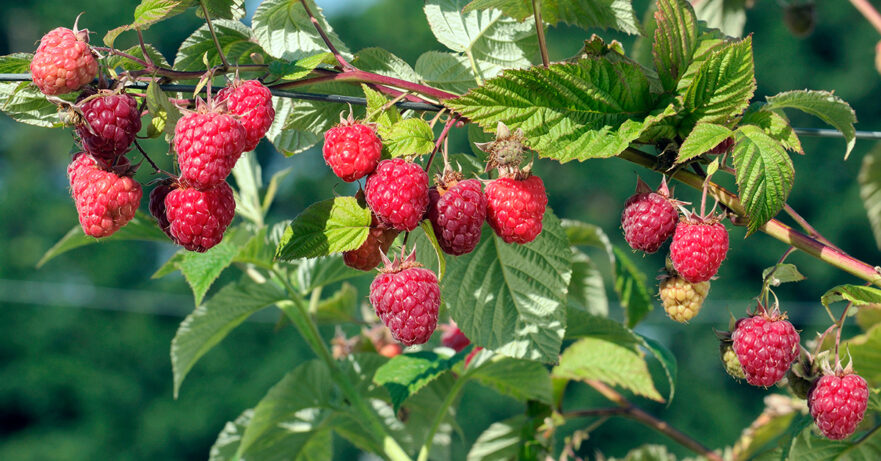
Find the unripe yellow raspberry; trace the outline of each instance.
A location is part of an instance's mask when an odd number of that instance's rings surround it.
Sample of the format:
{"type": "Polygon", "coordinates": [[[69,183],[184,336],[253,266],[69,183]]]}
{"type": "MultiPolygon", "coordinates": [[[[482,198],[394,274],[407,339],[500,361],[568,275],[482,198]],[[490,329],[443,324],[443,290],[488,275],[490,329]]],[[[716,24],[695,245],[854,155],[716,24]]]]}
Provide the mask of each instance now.
{"type": "Polygon", "coordinates": [[[675,275],[661,281],[660,284],[659,294],[667,314],[672,319],[681,323],[686,323],[697,315],[701,308],[710,288],[710,283],[706,281],[698,283],[691,283],[675,275]]]}

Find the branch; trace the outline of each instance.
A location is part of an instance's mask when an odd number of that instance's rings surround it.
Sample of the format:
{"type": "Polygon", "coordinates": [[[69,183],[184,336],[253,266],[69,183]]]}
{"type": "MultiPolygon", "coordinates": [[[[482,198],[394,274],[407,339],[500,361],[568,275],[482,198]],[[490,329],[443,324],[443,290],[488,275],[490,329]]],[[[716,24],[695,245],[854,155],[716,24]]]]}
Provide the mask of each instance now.
{"type": "MultiPolygon", "coordinates": [[[[875,267],[854,258],[813,238],[799,232],[775,219],[771,219],[759,229],[772,237],[795,247],[831,265],[873,284],[881,286],[881,275],[875,267]]],[[[632,148],[628,149],[618,156],[623,159],[671,177],[696,189],[701,189],[704,179],[694,173],[681,169],[672,174],[659,166],[656,157],[632,148]]],[[[745,217],[747,214],[742,204],[736,196],[717,184],[709,182],[709,192],[718,202],[727,207],[738,217],[745,217]]]]}
{"type": "MultiPolygon", "coordinates": [[[[281,89],[331,81],[363,83],[369,83],[393,87],[430,97],[439,100],[456,98],[458,95],[434,88],[404,80],[355,69],[342,72],[330,73],[316,77],[273,85],[273,88],[277,88],[281,89]]],[[[440,105],[435,110],[443,109],[440,105]]]]}
{"type": "Polygon", "coordinates": [[[337,60],[341,67],[345,70],[354,69],[352,65],[345,60],[345,59],[332,43],[309,8],[306,0],[300,0],[303,6],[312,23],[320,35],[325,44],[337,60]]]}
{"type": "Polygon", "coordinates": [[[548,68],[550,64],[545,37],[541,11],[541,0],[532,0],[532,4],[537,35],[538,42],[541,54],[542,61],[545,68],[548,68]]]}
{"type": "Polygon", "coordinates": [[[221,70],[222,72],[226,72],[230,67],[216,34],[206,6],[204,0],[200,0],[199,3],[203,13],[209,29],[209,31],[221,60],[223,66],[221,70]]]}
{"type": "MultiPolygon", "coordinates": [[[[723,461],[722,457],[692,438],[676,429],[667,423],[649,414],[631,403],[622,395],[602,382],[594,380],[586,380],[586,383],[608,399],[620,406],[620,413],[611,411],[616,409],[584,410],[594,412],[601,412],[593,415],[607,416],[617,414],[633,419],[664,434],[681,445],[713,461],[723,461]]],[[[592,416],[590,413],[583,416],[592,416]]]]}

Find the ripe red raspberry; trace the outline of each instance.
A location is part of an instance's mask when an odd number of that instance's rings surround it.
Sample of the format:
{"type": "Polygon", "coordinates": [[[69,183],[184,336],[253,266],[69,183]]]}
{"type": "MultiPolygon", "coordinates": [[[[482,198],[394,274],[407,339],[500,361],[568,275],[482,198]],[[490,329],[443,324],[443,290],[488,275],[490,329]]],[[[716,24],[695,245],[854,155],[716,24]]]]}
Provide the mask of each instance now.
{"type": "Polygon", "coordinates": [[[343,120],[341,124],[332,128],[325,132],[325,143],[323,147],[324,160],[337,176],[347,182],[352,182],[373,172],[380,161],[382,144],[372,127],[352,121],[343,120]]]}
{"type": "Polygon", "coordinates": [[[456,325],[454,321],[449,324],[445,324],[440,327],[443,332],[441,339],[443,345],[455,350],[456,352],[460,352],[470,344],[470,340],[465,335],[456,325]]]}
{"type": "Polygon", "coordinates": [[[117,170],[126,170],[128,165],[110,171],[106,169],[91,156],[82,152],[75,155],[68,169],[68,173],[73,198],[74,198],[81,226],[85,234],[98,238],[112,235],[132,219],[139,206],[142,195],[141,186],[131,177],[125,174],[116,174],[117,170]]]}
{"type": "Polygon", "coordinates": [[[765,314],[739,319],[732,334],[733,347],[747,380],[750,385],[769,387],[782,379],[799,354],[799,335],[791,323],[781,316],[770,317],[765,314]]]}
{"type": "Polygon", "coordinates": [[[271,91],[258,80],[249,80],[242,82],[237,82],[232,85],[221,90],[216,97],[218,102],[225,101],[228,109],[231,113],[239,116],[239,120],[246,132],[246,141],[243,151],[253,151],[261,139],[269,129],[274,120],[275,112],[273,107],[271,91]]]}
{"type": "Polygon", "coordinates": [[[389,329],[396,340],[407,346],[426,343],[436,328],[440,297],[440,291],[437,278],[432,271],[417,267],[410,257],[408,260],[387,265],[371,284],[369,298],[378,316],[389,329]]]}
{"type": "Polygon", "coordinates": [[[224,232],[234,217],[235,203],[231,187],[227,183],[223,182],[214,187],[206,190],[200,190],[190,187],[185,187],[173,190],[165,198],[166,215],[170,223],[170,232],[174,240],[188,250],[200,252],[204,252],[217,244],[222,240],[224,232]]]}
{"type": "Polygon", "coordinates": [[[670,238],[675,231],[679,216],[675,203],[669,197],[665,181],[658,192],[654,192],[640,179],[637,186],[637,193],[633,195],[626,201],[621,219],[621,223],[624,233],[625,239],[634,250],[640,250],[650,254],[656,252],[666,240],[670,238]]]}
{"type": "MultiPolygon", "coordinates": [[[[111,159],[124,154],[129,151],[137,133],[141,128],[141,121],[136,100],[131,95],[110,93],[100,96],[95,96],[84,103],[81,108],[85,118],[84,123],[77,126],[76,130],[82,141],[84,148],[94,156],[111,159]]],[[[90,97],[92,92],[84,92],[81,98],[90,97]]]]}
{"type": "Polygon", "coordinates": [[[428,218],[431,223],[439,245],[444,252],[453,255],[460,255],[472,252],[480,240],[482,226],[486,216],[486,198],[483,193],[480,181],[476,179],[471,179],[463,181],[442,184],[429,190],[429,199],[428,218]]]}
{"type": "Polygon", "coordinates": [[[530,176],[523,180],[507,177],[500,178],[493,181],[487,186],[485,194],[487,201],[487,221],[493,229],[505,242],[525,244],[534,240],[540,233],[542,229],[542,221],[548,201],[543,182],[539,176],[530,176]]]}
{"type": "Polygon", "coordinates": [[[84,30],[76,33],[70,29],[59,27],[43,36],[30,64],[30,70],[34,82],[41,92],[47,95],[56,95],[68,93],[78,89],[95,79],[98,73],[98,64],[88,45],[88,31],[84,30]]]}
{"type": "Polygon", "coordinates": [[[378,222],[374,215],[367,240],[358,248],[354,250],[343,252],[343,258],[344,262],[347,266],[364,271],[370,271],[379,265],[382,260],[382,254],[387,253],[391,245],[399,233],[399,231],[390,228],[378,222]]]}
{"type": "Polygon", "coordinates": [[[729,247],[728,233],[724,225],[716,219],[705,220],[693,216],[681,219],[677,225],[670,248],[670,256],[674,267],[681,277],[692,283],[697,283],[709,280],[716,274],[722,262],[725,258],[729,247]]]}
{"type": "Polygon", "coordinates": [[[366,182],[365,198],[368,205],[380,221],[400,231],[410,231],[416,228],[424,215],[429,202],[428,191],[428,176],[418,165],[399,158],[381,161],[374,172],[369,176],[366,182]]]}
{"type": "Polygon", "coordinates": [[[224,182],[244,150],[246,134],[244,127],[233,116],[209,110],[203,106],[197,111],[183,116],[177,123],[175,127],[174,145],[181,171],[181,177],[188,185],[202,189],[208,189],[224,182]]]}
{"type": "Polygon", "coordinates": [[[155,187],[151,192],[149,198],[149,209],[151,214],[157,221],[158,227],[170,238],[174,239],[170,232],[170,223],[166,213],[165,198],[174,188],[172,181],[170,179],[162,182],[155,187]]]}
{"type": "Polygon", "coordinates": [[[842,376],[825,375],[817,381],[809,396],[809,406],[812,417],[823,434],[831,440],[838,440],[843,439],[851,435],[863,418],[867,407],[868,393],[867,382],[857,374],[846,374],[842,376]]]}

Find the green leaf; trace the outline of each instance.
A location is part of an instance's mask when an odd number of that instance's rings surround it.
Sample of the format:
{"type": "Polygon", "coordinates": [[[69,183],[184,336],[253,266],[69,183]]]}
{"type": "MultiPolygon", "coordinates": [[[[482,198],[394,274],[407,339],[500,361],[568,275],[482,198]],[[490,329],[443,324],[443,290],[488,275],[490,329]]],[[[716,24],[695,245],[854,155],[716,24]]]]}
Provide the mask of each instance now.
{"type": "Polygon", "coordinates": [[[796,109],[816,117],[837,129],[843,134],[846,141],[845,159],[847,159],[855,144],[855,130],[853,125],[857,122],[855,113],[848,103],[828,91],[797,90],[780,93],[774,96],[767,97],[768,104],[763,107],[764,110],[777,111],[784,109],[796,109]]]}
{"type": "MultiPolygon", "coordinates": [[[[507,70],[500,77],[487,81],[484,86],[471,91],[462,97],[444,101],[448,107],[477,123],[486,130],[494,130],[499,121],[505,122],[511,130],[523,129],[528,145],[542,156],[562,162],[616,156],[641,135],[643,128],[651,124],[656,118],[645,119],[656,104],[650,90],[649,80],[637,64],[623,61],[616,62],[595,58],[586,58],[573,63],[554,64],[548,68],[536,67],[525,70],[507,70]]],[[[670,115],[662,112],[657,117],[670,115]]]]}
{"type": "MultiPolygon", "coordinates": [[[[283,424],[264,432],[263,437],[250,446],[248,451],[249,459],[257,459],[263,461],[330,461],[332,457],[332,437],[330,429],[304,434],[293,430],[283,424]]],[[[254,408],[244,411],[234,422],[228,422],[217,438],[211,449],[209,461],[241,461],[237,454],[242,437],[254,414],[254,408]]]]}
{"type": "Polygon", "coordinates": [[[534,400],[548,404],[552,404],[552,387],[550,375],[545,365],[537,362],[495,355],[489,360],[470,364],[463,378],[473,379],[486,386],[522,401],[534,400]]]}
{"type": "Polygon", "coordinates": [[[663,397],[659,394],[654,385],[643,355],[634,343],[614,342],[593,337],[587,337],[579,340],[570,346],[562,353],[559,364],[553,369],[552,376],[556,378],[564,378],[574,380],[598,380],[610,385],[623,387],[639,395],[658,401],[664,401],[663,397]]]}
{"type": "Polygon", "coordinates": [[[29,53],[14,53],[9,55],[0,56],[0,73],[26,73],[30,72],[30,63],[33,58],[33,54],[29,53]]]}
{"type": "Polygon", "coordinates": [[[783,283],[797,282],[805,279],[805,276],[800,273],[795,265],[786,263],[788,264],[781,264],[777,266],[773,266],[765,269],[762,274],[762,279],[767,281],[770,286],[778,286],[783,283]]]}
{"type": "Polygon", "coordinates": [[[371,214],[369,209],[360,206],[355,197],[338,197],[313,204],[296,217],[285,232],[276,252],[276,259],[289,260],[304,258],[312,258],[350,250],[358,248],[367,238],[371,221],[371,214]]]}
{"type": "Polygon", "coordinates": [[[378,135],[383,139],[389,136],[392,126],[403,119],[397,107],[391,106],[384,110],[383,109],[390,101],[381,93],[372,89],[365,84],[361,84],[367,101],[367,113],[369,117],[365,117],[365,121],[376,123],[378,135]]]}
{"type": "Polygon", "coordinates": [[[437,259],[437,273],[439,282],[442,281],[446,271],[446,261],[445,254],[439,244],[430,220],[424,220],[419,224],[427,241],[433,249],[437,259]]]}
{"type": "Polygon", "coordinates": [[[338,291],[329,297],[321,300],[317,305],[313,313],[317,322],[322,323],[334,324],[357,321],[355,314],[360,300],[358,295],[358,291],[353,285],[344,282],[338,291]]]}
{"type": "Polygon", "coordinates": [[[572,253],[558,219],[549,209],[543,217],[543,231],[533,242],[523,245],[505,243],[486,226],[481,241],[473,252],[448,261],[446,276],[442,285],[442,295],[459,327],[475,344],[512,357],[549,362],[556,361],[565,331],[567,290],[571,276],[571,263],[572,253]]]}
{"type": "Polygon", "coordinates": [[[743,203],[749,217],[748,234],[755,232],[782,209],[792,188],[794,179],[794,169],[792,161],[780,143],[766,134],[758,127],[751,125],[742,125],[735,133],[735,144],[732,151],[740,199],[743,203]]]}
{"type": "Polygon", "coordinates": [[[613,249],[615,257],[615,290],[623,307],[626,311],[627,327],[634,328],[654,307],[646,285],[646,276],[634,265],[625,252],[615,245],[613,249]]]}
{"type": "Polygon", "coordinates": [[[333,54],[329,52],[324,52],[302,58],[294,62],[288,62],[281,60],[274,60],[269,65],[269,69],[272,74],[279,75],[282,80],[298,80],[307,76],[315,69],[322,65],[333,65],[337,62],[333,54]]]}
{"type": "Polygon", "coordinates": [[[602,276],[595,264],[587,255],[577,249],[573,249],[574,254],[572,268],[572,275],[568,291],[568,304],[593,315],[602,316],[608,315],[608,300],[602,276]]]}
{"type": "MultiPolygon", "coordinates": [[[[332,126],[339,123],[341,112],[348,114],[348,109],[344,109],[338,103],[318,101],[299,100],[294,103],[292,110],[286,120],[284,130],[293,129],[318,135],[318,139],[323,139],[323,133],[332,126]]],[[[360,96],[362,93],[359,87],[339,82],[333,82],[306,86],[303,91],[316,93],[355,96],[360,96]]],[[[357,106],[354,110],[354,118],[363,117],[363,108],[357,106]]]]}
{"type": "Polygon", "coordinates": [[[842,342],[840,349],[843,357],[849,355],[853,360],[853,366],[855,371],[861,376],[868,381],[871,387],[877,387],[881,386],[881,324],[877,324],[869,328],[866,333],[854,337],[846,341],[842,342]]]}
{"type": "Polygon", "coordinates": [[[561,224],[565,231],[570,244],[574,246],[594,246],[606,250],[611,262],[614,263],[614,256],[611,243],[608,237],[600,227],[595,225],[575,220],[563,219],[561,224]]]}
{"type": "MultiPolygon", "coordinates": [[[[229,64],[252,64],[251,54],[255,53],[263,57],[266,62],[272,61],[270,57],[259,45],[255,43],[251,31],[239,21],[219,19],[212,21],[218,40],[229,64]]],[[[222,61],[206,23],[190,35],[180,46],[175,57],[174,69],[181,71],[197,71],[206,69],[205,59],[210,66],[220,65],[222,61]]]]}
{"type": "Polygon", "coordinates": [[[235,456],[239,446],[241,438],[253,415],[253,409],[248,409],[233,421],[227,422],[219,434],[209,453],[209,461],[237,461],[235,456]]]}
{"type": "MultiPolygon", "coordinates": [[[[258,441],[275,442],[275,438],[285,435],[287,439],[284,459],[310,460],[314,458],[302,452],[313,438],[325,434],[329,434],[328,420],[332,405],[332,391],[334,387],[330,371],[324,363],[318,360],[312,360],[302,364],[288,374],[272,388],[254,409],[254,413],[242,437],[237,456],[246,459],[264,459],[252,453],[261,447],[258,441]],[[278,428],[287,429],[279,433],[278,428]]],[[[316,451],[320,459],[330,459],[330,455],[316,451]]]]}
{"type": "Polygon", "coordinates": [[[288,119],[294,115],[298,108],[293,99],[281,97],[273,97],[273,104],[276,114],[275,119],[266,134],[267,138],[279,152],[286,156],[291,156],[305,151],[315,145],[323,138],[320,134],[293,129],[284,129],[288,119]]]}
{"type": "Polygon", "coordinates": [[[361,70],[413,82],[419,81],[419,76],[407,62],[383,48],[373,47],[364,49],[356,53],[355,57],[352,62],[354,66],[361,70]]]}
{"type": "Polygon", "coordinates": [[[765,105],[756,103],[751,106],[743,116],[740,123],[741,125],[748,124],[760,127],[767,135],[781,143],[787,150],[801,154],[805,154],[797,134],[792,128],[788,119],[780,112],[774,112],[760,109],[765,105]]]}
{"type": "Polygon", "coordinates": [[[395,412],[399,410],[402,404],[411,396],[415,394],[429,383],[448,371],[457,363],[463,360],[466,354],[462,353],[451,356],[443,356],[427,350],[413,353],[401,354],[394,357],[378,369],[372,380],[388,389],[395,412]]]}
{"type": "Polygon", "coordinates": [[[856,285],[839,285],[825,292],[821,298],[821,302],[824,306],[828,306],[833,303],[841,301],[846,301],[851,302],[857,306],[881,303],[881,289],[870,286],[856,285]]]}
{"type": "Polygon", "coordinates": [[[238,282],[226,285],[207,301],[198,307],[181,323],[171,345],[171,354],[174,379],[174,395],[176,399],[181,385],[190,370],[200,358],[227,335],[231,331],[254,313],[287,298],[286,293],[279,287],[271,283],[258,284],[247,277],[238,282]]]}
{"type": "Polygon", "coordinates": [[[233,168],[232,173],[236,181],[237,190],[234,190],[236,205],[236,212],[257,225],[258,227],[262,227],[264,217],[262,205],[260,198],[259,191],[262,187],[262,170],[257,160],[255,152],[247,152],[242,155],[233,168]]]}
{"type": "Polygon", "coordinates": [[[180,109],[171,102],[167,94],[161,89],[159,84],[151,80],[146,92],[147,107],[154,120],[160,120],[167,138],[169,141],[174,135],[174,129],[178,120],[182,117],[180,109]]]}
{"type": "Polygon", "coordinates": [[[384,143],[392,157],[417,156],[430,153],[434,148],[434,134],[428,123],[420,118],[412,118],[399,121],[392,125],[387,134],[383,139],[384,143]]]}
{"type": "Polygon", "coordinates": [[[732,135],[732,131],[726,127],[717,124],[700,122],[696,125],[680,147],[676,163],[680,163],[685,162],[703,154],[712,149],[732,135]]]}
{"type": "Polygon", "coordinates": [[[705,0],[694,3],[694,6],[698,19],[706,22],[706,27],[722,30],[721,31],[725,34],[732,37],[738,37],[742,36],[746,20],[746,2],[749,0],[705,0]]]}
{"type": "Polygon", "coordinates": [[[686,125],[695,124],[700,121],[712,123],[727,124],[731,118],[741,114],[747,107],[756,88],[751,36],[740,41],[729,44],[714,51],[702,63],[682,95],[683,110],[687,112],[686,125]]]}
{"type": "Polygon", "coordinates": [[[427,51],[418,58],[415,65],[415,72],[421,76],[422,82],[429,86],[459,94],[464,93],[478,84],[471,68],[467,57],[459,54],[436,51],[427,51]]]}
{"type": "MultiPolygon", "coordinates": [[[[107,67],[111,69],[120,68],[124,70],[138,70],[143,68],[140,64],[125,57],[115,55],[111,55],[106,58],[107,67]]],[[[146,43],[147,54],[154,64],[165,67],[170,67],[168,62],[158,49],[151,45],[146,43]]],[[[136,45],[122,52],[138,58],[146,60],[142,49],[140,45],[136,45]]]]}
{"type": "MultiPolygon", "coordinates": [[[[209,15],[212,19],[227,19],[238,20],[243,19],[246,13],[244,4],[246,0],[201,0],[208,11],[209,15]]],[[[203,18],[205,17],[200,7],[196,12],[199,17],[203,18]]]]}
{"type": "Polygon", "coordinates": [[[139,210],[131,221],[111,236],[98,239],[85,235],[79,225],[75,226],[51,248],[46,252],[37,264],[38,269],[50,260],[64,253],[83,246],[108,241],[130,240],[159,241],[167,242],[168,238],[158,227],[154,221],[139,210]]]}
{"type": "Polygon", "coordinates": [[[657,3],[658,9],[654,16],[657,26],[654,33],[654,41],[652,47],[652,53],[654,65],[665,91],[670,91],[676,88],[679,79],[685,72],[691,62],[698,43],[698,35],[697,20],[690,4],[683,0],[659,0],[657,3]]]}
{"type": "Polygon", "coordinates": [[[338,282],[364,275],[365,273],[352,268],[344,264],[343,259],[339,256],[330,256],[326,257],[312,258],[300,262],[294,275],[295,284],[304,294],[312,292],[316,288],[323,287],[338,282]]]}
{"type": "Polygon", "coordinates": [[[139,30],[144,31],[154,24],[180,14],[193,5],[197,4],[196,0],[141,0],[141,3],[134,9],[134,20],[131,24],[118,27],[107,32],[104,38],[104,42],[107,46],[112,48],[116,37],[123,32],[129,30],[139,30]]]}
{"type": "Polygon", "coordinates": [[[506,461],[518,458],[521,441],[521,436],[528,419],[525,415],[517,415],[505,420],[492,423],[477,439],[471,447],[467,456],[467,461],[506,461]]]}
{"type": "Polygon", "coordinates": [[[864,436],[855,438],[851,441],[833,441],[814,435],[813,428],[809,427],[802,431],[793,442],[788,459],[803,461],[873,461],[881,458],[881,432],[875,428],[864,436]]]}
{"type": "Polygon", "coordinates": [[[658,360],[662,367],[668,380],[669,392],[667,397],[668,401],[672,401],[675,394],[675,387],[678,371],[678,364],[675,355],[661,343],[653,339],[638,333],[633,333],[641,340],[640,345],[654,356],[658,360]]]}
{"type": "MultiPolygon", "coordinates": [[[[299,0],[266,0],[261,3],[254,14],[252,21],[253,34],[257,42],[261,46],[273,57],[292,61],[326,51],[326,46],[299,0]]],[[[342,42],[326,20],[320,8],[315,4],[314,0],[307,0],[310,11],[314,14],[320,25],[336,48],[346,56],[349,56],[348,49],[342,42]]]]}
{"type": "MultiPolygon", "coordinates": [[[[63,126],[58,113],[59,109],[56,105],[48,101],[38,88],[30,82],[9,82],[0,84],[0,110],[16,121],[27,124],[42,127],[59,127],[63,126]]],[[[73,94],[64,97],[71,100],[77,96],[73,94]]]]}
{"type": "Polygon", "coordinates": [[[669,452],[667,446],[647,444],[633,449],[628,452],[624,458],[609,458],[609,461],[677,461],[676,455],[669,452]]]}
{"type": "Polygon", "coordinates": [[[877,144],[863,159],[858,178],[860,186],[860,194],[869,219],[877,247],[881,250],[881,144],[877,144]]]}
{"type": "Polygon", "coordinates": [[[222,241],[214,247],[203,253],[191,252],[185,252],[173,262],[175,268],[180,270],[193,292],[196,307],[201,304],[205,295],[215,281],[220,275],[233,261],[239,253],[241,247],[247,240],[249,236],[242,228],[235,228],[226,233],[222,241]]]}
{"type": "Polygon", "coordinates": [[[473,72],[482,79],[490,78],[498,74],[504,69],[528,67],[536,62],[540,55],[533,22],[520,22],[506,17],[497,10],[461,12],[467,0],[426,0],[424,10],[430,27],[438,41],[453,51],[462,53],[469,58],[473,72]]]}
{"type": "MultiPolygon", "coordinates": [[[[552,25],[562,22],[586,29],[598,28],[619,30],[631,34],[640,34],[640,28],[630,0],[543,0],[541,4],[543,21],[552,25]]],[[[465,12],[494,8],[499,9],[507,15],[521,21],[533,16],[531,0],[472,0],[465,8],[465,12]]]]}

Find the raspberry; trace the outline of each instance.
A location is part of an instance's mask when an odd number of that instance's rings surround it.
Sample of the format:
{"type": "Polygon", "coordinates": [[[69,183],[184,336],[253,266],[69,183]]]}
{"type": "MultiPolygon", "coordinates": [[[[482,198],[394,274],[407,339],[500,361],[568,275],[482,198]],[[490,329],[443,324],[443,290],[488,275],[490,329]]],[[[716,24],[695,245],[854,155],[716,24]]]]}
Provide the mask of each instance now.
{"type": "Polygon", "coordinates": [[[369,126],[344,120],[341,124],[332,128],[325,132],[325,143],[323,147],[324,160],[337,176],[347,182],[352,182],[373,172],[380,161],[382,144],[373,129],[369,126]]]}
{"type": "Polygon", "coordinates": [[[357,249],[344,252],[343,257],[344,262],[347,266],[364,271],[369,271],[380,265],[382,254],[387,253],[391,245],[400,232],[390,228],[378,222],[374,215],[367,240],[357,249]]]}
{"type": "Polygon", "coordinates": [[[170,223],[166,213],[165,198],[174,188],[171,179],[164,181],[155,187],[151,192],[149,198],[149,209],[152,216],[157,219],[158,227],[170,238],[174,239],[170,232],[170,223]]]}
{"type": "Polygon", "coordinates": [[[199,190],[189,187],[184,187],[171,191],[165,198],[166,215],[170,224],[169,230],[175,242],[192,251],[204,252],[217,244],[222,240],[224,232],[234,217],[235,203],[231,187],[227,183],[223,182],[214,187],[206,190],[199,190]]]}
{"type": "Polygon", "coordinates": [[[716,219],[705,220],[695,217],[687,217],[678,222],[670,248],[670,256],[675,270],[686,280],[693,283],[707,281],[715,275],[726,256],[729,246],[727,229],[716,219]]]}
{"type": "Polygon", "coordinates": [[[725,371],[732,377],[739,380],[746,379],[743,369],[730,341],[720,343],[720,353],[725,371]]]}
{"type": "Polygon", "coordinates": [[[402,263],[397,261],[393,264],[387,265],[371,284],[369,298],[378,316],[389,329],[396,340],[407,346],[426,343],[436,328],[440,297],[440,291],[438,281],[434,273],[427,269],[416,267],[410,258],[402,263]]]}
{"type": "MultiPolygon", "coordinates": [[[[75,155],[68,169],[68,173],[73,198],[74,198],[81,226],[85,234],[98,238],[110,236],[130,221],[134,216],[139,206],[142,195],[141,186],[129,176],[104,169],[104,165],[97,162],[92,156],[82,152],[75,155]]],[[[127,165],[120,169],[128,169],[127,165]]]]}
{"type": "Polygon", "coordinates": [[[460,255],[472,252],[480,240],[482,227],[486,214],[486,198],[483,193],[480,181],[476,179],[471,179],[452,184],[450,188],[443,185],[429,189],[429,199],[428,218],[431,223],[439,245],[444,252],[453,255],[460,255]]]}
{"type": "Polygon", "coordinates": [[[838,440],[843,439],[851,435],[863,418],[867,407],[868,391],[866,380],[855,374],[846,374],[840,377],[833,375],[825,375],[819,379],[810,393],[808,402],[811,414],[821,432],[828,438],[832,440],[838,440]]]}
{"type": "Polygon", "coordinates": [[[402,353],[402,347],[398,344],[386,344],[379,349],[378,352],[381,355],[388,358],[392,358],[402,353]]]}
{"type": "Polygon", "coordinates": [[[542,221],[548,201],[543,182],[539,176],[530,176],[522,180],[508,177],[504,177],[493,181],[487,186],[485,194],[487,201],[487,221],[496,233],[507,243],[517,243],[524,244],[533,241],[540,233],[542,229],[542,221]]]}
{"type": "Polygon", "coordinates": [[[47,95],[56,95],[68,93],[78,89],[95,79],[98,73],[98,64],[91,52],[87,42],[88,36],[88,31],[80,31],[76,33],[70,29],[59,27],[43,36],[30,64],[30,70],[34,82],[41,92],[47,95]]]}
{"type": "Polygon", "coordinates": [[[710,282],[702,282],[693,284],[677,276],[673,276],[660,281],[659,294],[664,306],[665,311],[670,318],[681,323],[686,323],[697,315],[701,308],[710,288],[710,282]]]}
{"type": "Polygon", "coordinates": [[[464,367],[467,368],[476,355],[482,350],[483,350],[483,347],[476,346],[468,355],[467,355],[464,361],[464,367]]]}
{"type": "Polygon", "coordinates": [[[374,173],[369,176],[366,182],[365,198],[368,205],[381,222],[401,231],[410,231],[416,228],[424,215],[429,202],[428,191],[428,176],[417,164],[397,158],[380,162],[374,173]]]}
{"type": "Polygon", "coordinates": [[[634,250],[640,250],[650,254],[656,252],[666,240],[672,236],[675,231],[679,216],[676,206],[668,197],[666,191],[666,184],[663,184],[659,192],[652,192],[645,183],[639,180],[636,193],[627,200],[621,218],[621,224],[624,231],[625,239],[634,250]]]}
{"type": "Polygon", "coordinates": [[[747,380],[750,385],[769,387],[781,380],[799,355],[799,335],[790,322],[781,317],[769,317],[765,315],[757,315],[739,320],[732,335],[733,347],[747,380]]]}
{"type": "Polygon", "coordinates": [[[225,101],[228,109],[231,113],[239,116],[239,120],[246,132],[246,141],[243,151],[251,151],[255,149],[260,140],[269,129],[274,120],[275,112],[272,102],[272,95],[269,89],[256,79],[234,83],[233,86],[222,89],[217,96],[217,102],[225,101]]]}
{"type": "Polygon", "coordinates": [[[470,340],[465,335],[456,325],[453,321],[450,324],[442,325],[441,328],[443,332],[441,339],[443,345],[459,352],[466,348],[470,344],[470,340]]]}
{"type": "Polygon", "coordinates": [[[181,177],[188,185],[202,189],[208,189],[222,183],[231,171],[244,149],[246,135],[244,127],[232,116],[208,110],[203,105],[198,112],[189,113],[181,118],[175,126],[174,147],[177,153],[181,171],[181,177]]]}
{"type": "MultiPolygon", "coordinates": [[[[85,118],[85,123],[78,125],[76,130],[82,141],[84,148],[93,155],[104,158],[111,159],[124,154],[129,151],[137,133],[141,128],[141,121],[136,100],[128,94],[108,94],[101,96],[96,96],[86,101],[81,108],[85,118]]],[[[87,96],[90,92],[85,92],[80,97],[87,96]]]]}

